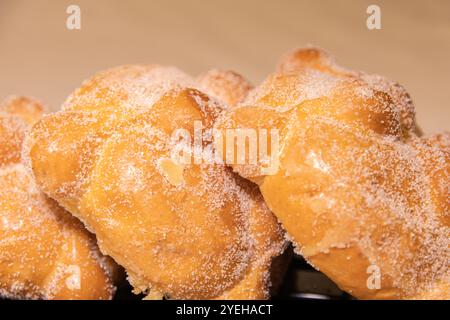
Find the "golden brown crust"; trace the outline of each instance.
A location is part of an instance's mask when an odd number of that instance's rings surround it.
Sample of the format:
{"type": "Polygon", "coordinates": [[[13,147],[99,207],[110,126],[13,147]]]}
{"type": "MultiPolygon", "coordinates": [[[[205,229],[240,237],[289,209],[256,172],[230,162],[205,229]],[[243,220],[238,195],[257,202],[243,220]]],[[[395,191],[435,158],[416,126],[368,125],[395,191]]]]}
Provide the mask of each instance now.
{"type": "Polygon", "coordinates": [[[30,173],[21,160],[21,149],[26,134],[32,124],[40,118],[43,108],[37,101],[21,97],[9,98],[2,106],[0,113],[0,256],[0,296],[18,299],[110,299],[114,293],[112,278],[114,268],[111,261],[99,253],[94,237],[87,232],[81,224],[52,200],[46,197],[37,187],[30,173]]]}
{"type": "Polygon", "coordinates": [[[42,116],[45,110],[44,106],[38,101],[34,99],[28,97],[18,96],[11,96],[6,99],[0,104],[0,111],[8,114],[16,116],[20,118],[24,121],[30,126],[37,122],[42,116]]]}
{"type": "MultiPolygon", "coordinates": [[[[184,129],[193,137],[195,120],[201,122],[205,130],[212,129],[213,123],[223,107],[217,99],[213,100],[198,89],[200,85],[177,69],[157,66],[136,66],[119,67],[97,74],[69,97],[63,111],[46,117],[34,127],[30,141],[30,156],[33,170],[38,183],[45,192],[82,221],[97,237],[102,252],[111,256],[125,268],[135,291],[149,293],[149,298],[162,297],[191,299],[224,297],[229,298],[266,298],[268,290],[267,272],[272,258],[283,251],[285,243],[281,229],[269,210],[263,204],[261,198],[248,190],[248,183],[235,176],[225,166],[201,161],[182,164],[172,160],[171,152],[178,144],[170,139],[175,130],[184,129]],[[273,242],[261,244],[253,229],[259,229],[263,223],[264,231],[273,242]]],[[[202,146],[207,150],[211,144],[206,133],[202,146]]]]}
{"type": "Polygon", "coordinates": [[[218,129],[245,127],[277,128],[280,133],[279,164],[278,171],[272,175],[263,175],[260,166],[236,165],[232,168],[241,175],[258,183],[268,206],[277,215],[301,254],[314,266],[325,273],[346,291],[359,298],[422,298],[431,292],[443,299],[448,299],[449,262],[449,172],[448,147],[435,142],[438,138],[419,138],[414,123],[414,110],[410,97],[402,87],[381,77],[346,70],[336,66],[330,56],[317,49],[308,48],[292,52],[281,62],[276,73],[270,76],[258,87],[238,107],[228,111],[218,122],[218,129]],[[381,277],[380,287],[373,281],[374,270],[379,270],[381,277]]]}
{"type": "Polygon", "coordinates": [[[243,76],[233,71],[213,69],[198,77],[197,81],[202,89],[211,96],[216,98],[220,101],[224,102],[226,106],[234,107],[245,99],[253,87],[243,76]]]}

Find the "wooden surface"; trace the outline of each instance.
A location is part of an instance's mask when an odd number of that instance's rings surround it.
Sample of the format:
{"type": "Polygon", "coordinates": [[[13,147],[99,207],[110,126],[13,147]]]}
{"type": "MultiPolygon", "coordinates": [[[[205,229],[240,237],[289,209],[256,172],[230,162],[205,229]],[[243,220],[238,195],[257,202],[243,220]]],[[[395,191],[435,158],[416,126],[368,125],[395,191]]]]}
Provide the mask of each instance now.
{"type": "Polygon", "coordinates": [[[0,0],[0,98],[13,93],[35,96],[50,106],[52,110],[57,110],[65,97],[85,79],[96,71],[120,64],[135,63],[158,63],[175,65],[192,74],[197,74],[209,68],[216,67],[236,69],[257,84],[272,70],[279,56],[290,49],[307,44],[313,44],[327,49],[345,66],[387,76],[398,81],[407,87],[416,104],[419,122],[427,133],[450,128],[450,0],[399,1],[332,0],[328,1],[272,0],[257,1],[215,0],[185,0],[181,1],[153,0],[80,0],[74,1],[56,0],[0,0]],[[382,30],[369,31],[366,26],[366,6],[376,3],[382,10],[382,30]],[[66,9],[71,3],[81,6],[82,28],[79,32],[66,29],[66,9]]]}

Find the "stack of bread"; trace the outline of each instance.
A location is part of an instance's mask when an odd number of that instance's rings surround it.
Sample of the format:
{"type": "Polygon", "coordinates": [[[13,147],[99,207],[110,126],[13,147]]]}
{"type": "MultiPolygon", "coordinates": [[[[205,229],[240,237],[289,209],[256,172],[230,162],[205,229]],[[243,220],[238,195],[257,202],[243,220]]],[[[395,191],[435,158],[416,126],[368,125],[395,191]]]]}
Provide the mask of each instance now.
{"type": "Polygon", "coordinates": [[[449,195],[450,137],[448,133],[424,137],[415,124],[413,103],[403,87],[382,77],[348,70],[337,66],[329,55],[316,48],[294,50],[284,57],[275,72],[255,89],[240,74],[214,69],[195,79],[173,67],[129,65],[98,73],[68,97],[61,111],[43,116],[40,104],[25,98],[11,100],[2,107],[0,114],[0,295],[14,298],[73,299],[105,299],[113,297],[118,265],[124,268],[135,293],[143,293],[150,299],[268,299],[279,286],[290,260],[289,242],[293,244],[296,253],[354,297],[364,299],[450,299],[449,195]],[[277,132],[278,144],[266,150],[269,159],[276,159],[275,167],[267,171],[267,161],[227,161],[228,148],[239,149],[237,138],[231,146],[216,138],[238,129],[277,132]],[[174,138],[174,131],[193,138],[196,148],[174,138]],[[185,162],[173,157],[174,150],[183,150],[185,162]]]}

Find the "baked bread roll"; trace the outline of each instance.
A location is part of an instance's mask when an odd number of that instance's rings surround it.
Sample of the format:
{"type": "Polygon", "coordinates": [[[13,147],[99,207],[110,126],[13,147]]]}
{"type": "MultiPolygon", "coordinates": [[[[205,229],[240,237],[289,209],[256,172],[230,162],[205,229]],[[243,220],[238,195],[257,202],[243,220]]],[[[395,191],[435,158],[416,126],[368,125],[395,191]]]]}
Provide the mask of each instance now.
{"type": "MultiPolygon", "coordinates": [[[[277,132],[279,143],[270,149],[269,155],[275,170],[267,172],[265,162],[237,164],[233,161],[227,161],[240,175],[257,183],[268,206],[280,220],[296,247],[296,251],[307,259],[310,264],[330,277],[345,291],[360,299],[450,299],[449,282],[450,249],[449,244],[449,158],[450,146],[448,133],[427,137],[420,137],[414,119],[414,107],[408,94],[401,86],[381,77],[347,70],[337,66],[329,55],[317,49],[309,48],[294,51],[284,57],[275,73],[249,94],[245,101],[225,113],[216,123],[218,129],[254,128],[277,132]]],[[[217,149],[224,150],[223,140],[217,149]]]]}
{"type": "Polygon", "coordinates": [[[206,93],[222,102],[222,107],[233,107],[244,100],[253,88],[253,86],[241,75],[233,71],[227,70],[212,69],[198,77],[197,81],[201,89],[206,93]]]}
{"type": "MultiPolygon", "coordinates": [[[[39,186],[52,198],[78,218],[97,236],[100,249],[125,268],[136,293],[144,292],[148,298],[199,299],[225,298],[238,299],[268,298],[270,283],[270,268],[273,258],[281,254],[286,245],[281,227],[265,205],[257,188],[233,173],[222,164],[215,162],[212,155],[211,131],[215,120],[224,107],[217,97],[211,98],[198,89],[211,87],[212,82],[207,79],[201,84],[175,68],[152,65],[148,66],[131,65],[115,68],[98,74],[85,83],[68,98],[61,112],[44,117],[32,130],[30,141],[30,153],[31,165],[39,186]],[[193,138],[196,144],[194,148],[184,140],[172,139],[177,130],[193,138]],[[188,149],[186,163],[173,158],[173,151],[188,149]]],[[[226,97],[234,97],[231,92],[226,97]]]]}
{"type": "Polygon", "coordinates": [[[39,120],[43,111],[42,104],[30,99],[21,97],[13,97],[0,105],[0,296],[15,299],[111,299],[115,291],[113,280],[114,267],[111,260],[101,255],[96,245],[95,238],[86,231],[82,224],[41,192],[36,185],[31,174],[21,160],[21,152],[24,139],[32,124],[39,120]]]}

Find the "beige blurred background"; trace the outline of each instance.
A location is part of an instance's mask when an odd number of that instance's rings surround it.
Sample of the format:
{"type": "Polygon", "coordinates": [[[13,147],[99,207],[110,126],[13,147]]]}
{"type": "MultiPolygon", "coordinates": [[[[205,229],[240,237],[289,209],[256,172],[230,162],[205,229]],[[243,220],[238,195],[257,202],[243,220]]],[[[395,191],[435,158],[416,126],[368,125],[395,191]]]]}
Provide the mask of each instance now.
{"type": "Polygon", "coordinates": [[[427,133],[450,128],[450,0],[399,1],[331,0],[300,1],[274,0],[255,1],[237,0],[181,0],[177,1],[157,0],[72,0],[0,0],[0,98],[13,93],[35,96],[50,106],[52,110],[57,110],[67,95],[85,79],[96,71],[120,64],[137,63],[158,63],[175,65],[195,75],[209,68],[216,67],[235,69],[245,75],[256,84],[272,71],[279,56],[292,48],[313,43],[328,50],[345,66],[387,76],[402,83],[410,92],[416,104],[419,121],[427,133]],[[382,30],[369,31],[366,27],[366,8],[371,4],[380,5],[382,12],[382,30]],[[66,28],[67,8],[71,3],[81,6],[81,31],[70,31],[66,28]]]}

